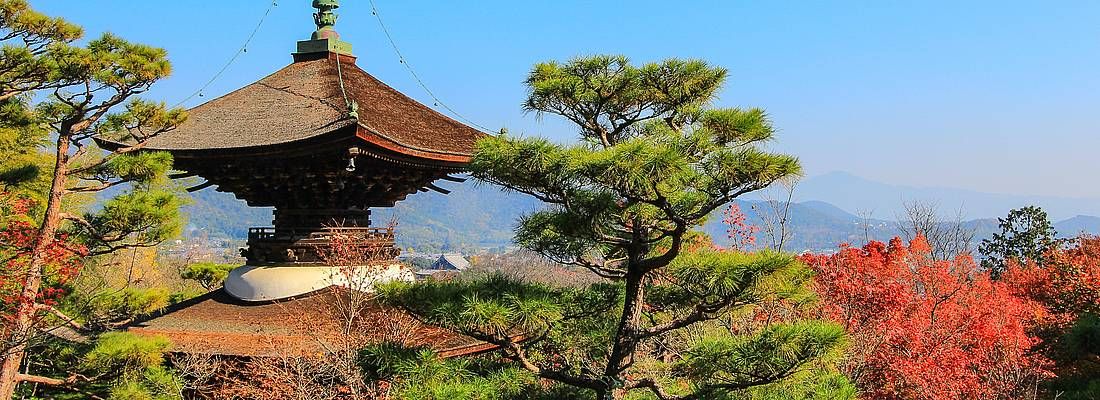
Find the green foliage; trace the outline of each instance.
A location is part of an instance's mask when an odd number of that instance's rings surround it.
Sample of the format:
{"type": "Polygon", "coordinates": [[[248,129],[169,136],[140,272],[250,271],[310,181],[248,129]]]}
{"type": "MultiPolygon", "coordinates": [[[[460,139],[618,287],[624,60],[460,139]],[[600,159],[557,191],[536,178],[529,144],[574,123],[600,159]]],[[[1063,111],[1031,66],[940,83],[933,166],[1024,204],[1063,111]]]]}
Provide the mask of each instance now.
{"type": "Polygon", "coordinates": [[[106,375],[117,377],[117,381],[109,389],[110,399],[141,400],[157,400],[182,399],[182,380],[164,367],[164,354],[170,346],[170,342],[164,337],[144,337],[125,332],[109,332],[99,337],[94,348],[84,356],[84,368],[106,375]]]}
{"type": "Polygon", "coordinates": [[[820,369],[808,370],[808,373],[798,374],[778,383],[755,387],[741,393],[729,393],[714,397],[719,399],[742,400],[853,400],[857,398],[857,388],[840,372],[820,369]]]}
{"type": "Polygon", "coordinates": [[[34,116],[27,108],[26,100],[14,97],[0,102],[0,164],[0,186],[9,191],[16,191],[22,194],[44,194],[49,186],[48,173],[52,168],[49,157],[40,150],[47,144],[48,132],[35,124],[34,116]]]}
{"type": "MultiPolygon", "coordinates": [[[[187,115],[180,109],[169,110],[163,103],[145,102],[135,98],[172,71],[164,50],[105,35],[78,46],[70,43],[82,36],[82,29],[59,18],[51,18],[31,10],[24,0],[0,0],[0,161],[0,189],[39,200],[41,210],[33,210],[35,226],[40,230],[30,247],[42,253],[30,255],[27,267],[10,277],[13,282],[23,282],[30,299],[13,305],[14,323],[4,328],[5,341],[20,340],[43,328],[35,318],[21,318],[38,313],[35,299],[54,290],[64,277],[79,270],[80,263],[52,268],[53,256],[40,249],[56,236],[87,245],[89,255],[102,255],[124,248],[154,245],[180,232],[179,200],[165,184],[172,157],[162,153],[138,152],[140,142],[180,124],[187,115]],[[78,203],[93,193],[121,185],[130,186],[123,194],[107,200],[101,209],[82,213],[78,203]],[[124,142],[120,152],[105,156],[91,144],[96,137],[124,142]]],[[[167,341],[139,338],[125,333],[111,332],[103,334],[84,357],[83,367],[97,372],[89,375],[116,382],[111,398],[179,398],[178,381],[160,366],[167,341]]],[[[82,327],[94,334],[115,327],[119,317],[144,312],[167,301],[167,291],[126,291],[115,293],[100,293],[86,298],[86,305],[63,297],[62,308],[75,309],[87,323],[82,327]]],[[[52,366],[52,360],[34,359],[23,363],[24,356],[39,357],[18,347],[5,355],[4,376],[11,377],[20,366],[52,366]]],[[[0,397],[9,398],[15,388],[14,379],[1,384],[0,397]]],[[[101,382],[91,382],[88,389],[103,395],[101,382]]]]}
{"type": "Polygon", "coordinates": [[[704,338],[691,346],[683,360],[679,364],[686,376],[698,385],[701,390],[718,392],[731,391],[775,382],[797,373],[804,364],[825,357],[839,355],[844,339],[844,330],[842,326],[811,321],[803,321],[794,323],[769,326],[754,335],[746,337],[729,336],[704,338]]]}
{"type": "Polygon", "coordinates": [[[796,158],[763,150],[759,145],[772,139],[775,130],[763,109],[710,108],[727,72],[697,60],[671,60],[634,66],[623,56],[592,56],[535,65],[528,77],[527,111],[561,116],[578,126],[581,142],[568,146],[537,138],[516,138],[504,134],[479,141],[470,166],[473,177],[542,200],[548,207],[523,216],[514,235],[519,245],[561,263],[589,270],[612,283],[581,288],[561,289],[494,276],[462,282],[437,282],[392,285],[381,290],[383,298],[406,308],[430,321],[501,346],[504,353],[534,375],[569,386],[586,389],[604,399],[623,389],[630,394],[708,396],[716,394],[745,395],[755,388],[780,383],[796,375],[821,370],[818,366],[843,346],[842,330],[830,324],[796,320],[777,325],[723,327],[714,320],[735,315],[750,315],[766,304],[784,303],[796,307],[813,299],[808,290],[809,270],[789,256],[771,253],[746,254],[685,249],[709,214],[739,196],[801,172],[796,158]],[[760,379],[732,383],[735,378],[757,373],[760,379]]]}
{"type": "Polygon", "coordinates": [[[139,336],[126,332],[109,332],[99,336],[94,348],[85,357],[85,365],[91,370],[102,372],[118,372],[120,376],[129,377],[140,375],[147,369],[153,367],[158,367],[164,362],[163,353],[171,344],[165,337],[155,337],[151,338],[139,336]]]}
{"type": "Polygon", "coordinates": [[[104,254],[128,247],[146,247],[158,244],[180,233],[183,223],[179,210],[182,200],[175,193],[165,190],[144,190],[136,189],[105,201],[101,209],[84,217],[87,223],[80,226],[80,231],[86,238],[93,253],[104,254]]]}
{"type": "Polygon", "coordinates": [[[101,182],[109,182],[116,179],[128,182],[143,188],[165,183],[167,171],[171,170],[172,158],[169,153],[161,152],[141,152],[134,154],[126,154],[113,157],[92,169],[84,178],[101,182]]]}
{"type": "Polygon", "coordinates": [[[1061,341],[1062,358],[1073,365],[1047,383],[1048,392],[1059,393],[1059,399],[1076,400],[1092,400],[1100,398],[1100,317],[1092,313],[1083,313],[1067,331],[1061,341]]]}
{"type": "Polygon", "coordinates": [[[69,184],[60,196],[67,209],[77,208],[88,196],[80,195],[130,183],[134,193],[113,200],[101,215],[88,215],[76,231],[89,237],[89,245],[104,253],[124,247],[153,245],[178,232],[178,202],[169,201],[164,186],[166,173],[171,167],[171,156],[164,153],[128,151],[103,157],[100,152],[85,148],[94,136],[135,144],[178,125],[187,117],[182,109],[169,109],[162,103],[140,100],[135,96],[148,90],[154,82],[168,75],[171,70],[165,50],[127,41],[108,33],[80,47],[69,43],[82,36],[82,29],[59,18],[47,17],[29,8],[24,0],[1,0],[0,5],[0,31],[4,32],[0,54],[0,180],[5,188],[35,197],[43,207],[54,175],[61,173],[69,184]],[[49,96],[34,96],[45,89],[52,89],[49,96]],[[64,155],[55,154],[61,145],[67,149],[64,155]],[[99,226],[104,220],[112,223],[109,227],[99,226]],[[59,161],[61,170],[53,168],[59,161]]]}
{"type": "Polygon", "coordinates": [[[168,370],[160,367],[152,367],[145,370],[141,376],[126,380],[111,387],[108,399],[113,400],[182,400],[183,380],[168,370]]]}
{"type": "MultiPolygon", "coordinates": [[[[509,337],[524,337],[538,344],[528,347],[527,357],[536,362],[554,361],[572,372],[606,360],[609,355],[605,343],[613,337],[616,303],[622,304],[624,286],[600,284],[584,288],[559,288],[517,281],[501,275],[489,275],[471,280],[392,283],[379,287],[383,301],[402,305],[430,322],[485,340],[500,342],[509,337]]],[[[844,346],[844,330],[834,324],[811,321],[797,321],[788,324],[770,325],[757,332],[741,335],[721,329],[708,329],[701,334],[684,336],[692,343],[685,346],[683,359],[668,363],[639,355],[644,360],[631,369],[632,374],[662,376],[681,385],[692,383],[699,392],[713,395],[750,396],[744,398],[773,398],[766,387],[741,393],[733,390],[774,383],[822,372],[822,366],[837,358],[844,346]]],[[[799,305],[812,299],[807,287],[810,276],[808,268],[788,255],[773,253],[738,253],[704,250],[682,254],[667,269],[668,284],[650,286],[647,304],[654,309],[650,316],[655,323],[665,322],[688,313],[696,306],[716,315],[748,311],[767,301],[783,301],[799,305]]],[[[405,380],[409,377],[396,366],[395,358],[409,357],[409,350],[391,345],[374,349],[370,356],[374,364],[405,380]]],[[[853,391],[846,380],[840,380],[837,398],[851,398],[839,395],[853,391]]],[[[788,388],[774,393],[786,393],[793,389],[788,388]]]]}
{"type": "Polygon", "coordinates": [[[667,272],[674,284],[662,286],[661,294],[676,299],[676,306],[689,307],[698,304],[720,307],[741,304],[757,304],[766,301],[782,300],[802,304],[812,300],[813,294],[806,286],[811,280],[811,270],[790,255],[766,251],[755,253],[744,253],[701,250],[682,254],[670,264],[667,272]]]}
{"type": "MultiPolygon", "coordinates": [[[[614,320],[611,310],[617,300],[621,302],[622,285],[595,285],[585,288],[556,288],[541,284],[524,282],[499,274],[490,274],[468,280],[446,281],[427,281],[414,284],[396,282],[383,285],[378,288],[381,300],[389,304],[401,305],[430,323],[486,340],[498,342],[517,337],[546,341],[543,345],[559,356],[576,360],[597,359],[608,350],[602,343],[614,332],[609,322],[614,320]]],[[[538,352],[531,357],[542,357],[538,352]]]]}
{"type": "Polygon", "coordinates": [[[228,264],[219,264],[211,262],[199,262],[188,265],[181,273],[181,278],[197,281],[204,289],[211,290],[221,285],[224,281],[232,269],[236,268],[236,265],[228,264]]]}
{"type": "Polygon", "coordinates": [[[536,377],[529,372],[482,359],[442,359],[428,349],[405,348],[390,342],[369,347],[363,351],[364,369],[383,379],[393,379],[390,397],[396,399],[462,399],[477,400],[522,399],[530,398],[539,386],[536,377]]]}
{"type": "Polygon", "coordinates": [[[1080,316],[1074,325],[1066,335],[1066,345],[1067,349],[1070,354],[1088,355],[1100,355],[1100,317],[1094,314],[1087,313],[1080,316]]]}
{"type": "MultiPolygon", "coordinates": [[[[60,91],[54,101],[48,101],[39,105],[38,110],[47,121],[60,121],[69,116],[84,116],[86,112],[101,110],[103,105],[110,108],[123,103],[132,96],[145,91],[155,82],[169,75],[172,70],[163,49],[130,42],[112,34],[106,33],[97,39],[89,41],[85,47],[65,46],[56,48],[52,53],[52,57],[56,59],[56,73],[59,80],[67,82],[90,82],[93,89],[100,87],[113,90],[118,95],[105,99],[103,103],[90,102],[91,104],[71,101],[77,98],[83,100],[89,98],[89,92],[73,85],[74,92],[60,91]]],[[[167,118],[157,118],[150,120],[163,121],[167,118]]],[[[83,128],[93,127],[89,125],[83,128]]]]}
{"type": "Polygon", "coordinates": [[[20,37],[21,41],[34,43],[38,41],[72,41],[82,36],[82,29],[78,26],[72,24],[59,17],[50,17],[30,9],[28,3],[24,0],[5,0],[0,3],[0,24],[14,36],[20,37]]]}
{"type": "MultiPolygon", "coordinates": [[[[49,340],[37,347],[32,357],[38,368],[35,372],[39,375],[65,377],[75,373],[92,379],[78,379],[69,387],[40,387],[35,390],[43,398],[60,399],[84,399],[94,395],[102,398],[143,399],[179,399],[183,382],[167,365],[165,354],[171,344],[163,337],[145,337],[122,331],[107,331],[82,344],[59,340],[49,340]]],[[[169,294],[164,288],[144,289],[127,288],[119,291],[101,291],[77,294],[65,297],[59,307],[69,315],[74,316],[91,332],[102,332],[122,322],[163,307],[168,304],[169,294]]]]}
{"type": "Polygon", "coordinates": [[[0,97],[18,96],[36,90],[54,88],[62,85],[65,78],[59,74],[58,61],[55,56],[65,44],[81,37],[83,33],[81,28],[57,17],[50,17],[30,9],[26,0],[1,0],[0,5],[0,30],[5,38],[0,46],[0,97]]]}
{"type": "Polygon", "coordinates": [[[480,336],[505,337],[522,332],[543,332],[563,318],[563,302],[570,300],[570,291],[557,289],[544,285],[518,282],[497,273],[477,280],[452,282],[432,280],[417,284],[397,282],[381,286],[379,292],[384,300],[390,303],[411,307],[414,312],[427,318],[431,323],[480,336]]]}
{"type": "Polygon", "coordinates": [[[979,251],[983,257],[981,264],[996,276],[1005,270],[1005,262],[1014,261],[1025,263],[1033,262],[1039,265],[1044,265],[1045,253],[1057,246],[1058,242],[1054,228],[1045,211],[1037,206],[1029,206],[1018,209],[1012,209],[1005,218],[998,218],[998,223],[1002,232],[993,234],[992,238],[983,240],[979,247],[979,251]]]}
{"type": "Polygon", "coordinates": [[[162,308],[170,304],[171,296],[166,288],[155,288],[143,289],[128,287],[120,290],[112,290],[98,291],[91,293],[75,293],[63,299],[62,306],[66,311],[84,321],[91,328],[107,328],[121,321],[127,321],[162,308]]]}
{"type": "Polygon", "coordinates": [[[550,62],[537,64],[530,73],[526,81],[530,94],[524,105],[525,110],[560,115],[577,124],[581,129],[582,138],[588,141],[610,145],[631,134],[635,123],[651,118],[663,117],[675,123],[691,115],[713,99],[728,73],[723,69],[711,67],[702,61],[669,59],[660,63],[651,63],[635,68],[625,56],[598,55],[573,59],[566,63],[550,62]]]}
{"type": "Polygon", "coordinates": [[[564,146],[539,138],[492,137],[480,141],[471,165],[474,177],[528,194],[557,207],[525,216],[516,232],[516,241],[523,246],[564,262],[588,256],[616,259],[625,256],[636,232],[647,243],[678,240],[689,228],[703,222],[710,212],[738,195],[765,187],[776,180],[801,172],[795,157],[764,152],[753,145],[771,139],[774,129],[762,109],[704,109],[724,81],[725,71],[698,61],[671,60],[634,67],[621,57],[598,56],[573,60],[566,64],[546,63],[537,65],[527,80],[532,93],[526,105],[529,110],[561,115],[578,124],[584,144],[564,146]]]}
{"type": "Polygon", "coordinates": [[[107,116],[103,123],[96,127],[101,137],[122,141],[142,141],[159,132],[170,130],[183,123],[187,116],[186,111],[179,108],[170,109],[162,102],[153,102],[135,99],[125,105],[125,111],[107,116]]]}

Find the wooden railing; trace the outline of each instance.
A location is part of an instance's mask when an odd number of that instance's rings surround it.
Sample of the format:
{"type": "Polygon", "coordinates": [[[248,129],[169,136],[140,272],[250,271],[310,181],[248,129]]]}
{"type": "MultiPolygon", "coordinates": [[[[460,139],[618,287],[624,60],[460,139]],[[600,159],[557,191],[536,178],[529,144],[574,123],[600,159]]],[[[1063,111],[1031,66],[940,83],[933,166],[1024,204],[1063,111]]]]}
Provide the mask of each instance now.
{"type": "Polygon", "coordinates": [[[248,230],[248,249],[242,253],[252,265],[279,263],[303,263],[307,264],[320,262],[318,250],[331,245],[335,239],[342,236],[353,238],[357,246],[381,258],[389,259],[397,256],[400,252],[395,245],[394,229],[390,227],[326,227],[319,230],[315,228],[289,228],[255,227],[248,230]]]}
{"type": "Polygon", "coordinates": [[[324,227],[319,231],[315,228],[283,228],[277,229],[273,227],[253,227],[248,230],[248,242],[269,241],[293,241],[315,239],[325,239],[337,235],[344,235],[364,239],[388,239],[392,241],[394,237],[394,228],[390,227],[324,227]]]}

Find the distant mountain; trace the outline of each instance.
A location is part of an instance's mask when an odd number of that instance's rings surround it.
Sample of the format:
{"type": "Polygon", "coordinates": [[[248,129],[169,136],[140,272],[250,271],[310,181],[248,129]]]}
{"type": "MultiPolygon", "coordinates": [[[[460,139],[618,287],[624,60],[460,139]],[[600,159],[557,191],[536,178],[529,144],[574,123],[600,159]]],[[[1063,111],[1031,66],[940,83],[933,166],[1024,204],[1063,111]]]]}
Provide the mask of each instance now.
{"type": "Polygon", "coordinates": [[[1009,210],[1029,205],[1039,205],[1055,220],[1065,219],[1079,214],[1100,215],[1100,199],[1074,198],[1047,196],[1031,196],[988,193],[962,189],[938,187],[918,187],[888,184],[867,179],[845,172],[833,172],[805,178],[797,186],[795,198],[800,199],[824,201],[852,213],[872,212],[876,218],[894,219],[903,214],[905,202],[917,201],[935,202],[944,213],[954,213],[961,208],[966,218],[993,218],[1007,214],[1009,210]]]}
{"type": "Polygon", "coordinates": [[[465,183],[445,185],[451,193],[424,192],[411,195],[392,208],[377,208],[372,211],[372,219],[376,225],[384,224],[392,218],[396,218],[398,225],[398,245],[406,248],[411,247],[423,252],[449,251],[476,248],[495,248],[511,246],[516,221],[523,215],[539,208],[542,204],[530,196],[503,191],[499,188],[470,181],[465,183]]]}
{"type": "MultiPolygon", "coordinates": [[[[417,193],[398,203],[396,207],[374,209],[372,217],[375,225],[383,225],[394,217],[398,223],[398,245],[423,252],[462,251],[511,246],[515,224],[521,216],[541,207],[541,203],[527,195],[502,191],[498,188],[473,182],[461,183],[443,183],[452,193],[445,195],[434,192],[417,193]]],[[[792,203],[788,215],[788,226],[792,234],[785,249],[792,251],[828,251],[843,243],[859,244],[869,239],[885,241],[901,234],[894,214],[880,211],[898,203],[906,189],[888,185],[895,192],[890,195],[875,192],[883,189],[883,185],[846,175],[834,174],[823,178],[811,178],[799,186],[796,198],[808,198],[816,191],[815,186],[829,180],[850,190],[847,196],[836,196],[850,207],[868,203],[877,197],[882,203],[873,215],[887,218],[864,218],[831,201],[814,200],[792,203]]],[[[188,235],[204,234],[209,236],[242,239],[246,236],[248,227],[271,225],[271,208],[250,208],[231,195],[208,189],[192,194],[193,202],[185,210],[190,216],[188,235]]],[[[1054,224],[1063,237],[1084,232],[1100,233],[1100,217],[1079,215],[1054,224]]],[[[736,200],[749,223],[761,227],[765,226],[763,216],[770,212],[771,204],[758,200],[736,200]]],[[[989,237],[998,230],[996,218],[979,218],[962,222],[966,227],[975,230],[977,240],[989,237]]],[[[718,243],[727,245],[726,229],[719,209],[703,228],[718,243]]],[[[757,237],[758,243],[767,244],[768,238],[762,231],[757,237]]]]}
{"type": "Polygon", "coordinates": [[[854,217],[858,217],[832,204],[822,201],[813,200],[809,201],[798,203],[799,207],[803,207],[834,219],[849,221],[854,217]]]}
{"type": "MultiPolygon", "coordinates": [[[[427,192],[412,194],[392,208],[373,208],[371,218],[374,226],[383,226],[395,217],[398,227],[397,244],[404,248],[414,248],[423,252],[433,252],[482,248],[506,247],[511,245],[515,223],[519,217],[540,207],[540,203],[529,196],[504,192],[498,188],[469,182],[461,184],[440,184],[453,191],[449,194],[427,192]]],[[[214,238],[245,239],[249,227],[270,226],[272,221],[272,209],[268,207],[249,207],[229,194],[206,189],[191,194],[192,202],[183,209],[190,219],[185,234],[190,237],[205,235],[214,238]]]]}
{"type": "MultiPolygon", "coordinates": [[[[785,250],[799,252],[807,250],[818,251],[834,249],[841,243],[862,243],[868,239],[883,240],[899,234],[896,224],[890,221],[871,219],[866,220],[827,203],[818,201],[791,203],[787,215],[787,228],[791,235],[785,244],[785,250]]],[[[760,201],[746,200],[735,201],[747,218],[747,223],[762,228],[766,227],[765,219],[767,215],[773,215],[776,211],[772,208],[777,204],[760,201]]],[[[703,229],[719,245],[728,245],[727,232],[728,227],[723,223],[720,209],[708,222],[703,229]]],[[[757,244],[765,246],[770,245],[768,234],[765,230],[757,233],[757,244]]]]}
{"type": "Polygon", "coordinates": [[[248,207],[244,201],[236,199],[232,194],[218,192],[212,189],[206,189],[191,194],[192,201],[182,209],[188,217],[188,224],[185,233],[189,236],[205,235],[212,238],[246,239],[248,227],[270,226],[273,218],[272,208],[266,207],[248,207]]]}
{"type": "Polygon", "coordinates": [[[1084,215],[1078,215],[1071,218],[1058,222],[1054,224],[1055,230],[1064,236],[1072,236],[1081,233],[1100,233],[1100,217],[1084,215]]]}

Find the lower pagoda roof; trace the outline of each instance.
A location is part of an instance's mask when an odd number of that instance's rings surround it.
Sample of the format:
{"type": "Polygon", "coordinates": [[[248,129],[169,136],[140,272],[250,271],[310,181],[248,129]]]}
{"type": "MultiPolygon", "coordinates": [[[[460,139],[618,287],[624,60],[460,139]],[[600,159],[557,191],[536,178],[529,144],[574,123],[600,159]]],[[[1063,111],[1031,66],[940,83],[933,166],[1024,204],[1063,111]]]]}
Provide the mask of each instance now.
{"type": "MultiPolygon", "coordinates": [[[[141,335],[162,335],[172,342],[171,352],[192,354],[246,357],[268,357],[291,356],[325,353],[347,338],[341,333],[340,320],[322,314],[331,311],[337,302],[348,302],[348,289],[333,286],[319,291],[288,299],[262,303],[250,303],[239,300],[220,289],[167,308],[147,319],[132,324],[128,331],[141,335]]],[[[364,335],[355,335],[354,346],[359,347],[389,339],[383,334],[386,329],[400,329],[402,338],[415,345],[429,347],[443,357],[463,356],[494,350],[495,346],[442,328],[417,322],[413,317],[397,309],[384,307],[376,303],[368,303],[361,311],[364,335]],[[406,321],[400,327],[386,326],[396,320],[406,321]]]]}
{"type": "MultiPolygon", "coordinates": [[[[225,155],[227,151],[237,154],[276,154],[281,147],[292,147],[305,140],[334,133],[344,136],[353,136],[379,149],[418,160],[463,164],[469,161],[477,140],[487,135],[450,118],[412,99],[375,78],[357,66],[353,56],[330,53],[321,53],[298,58],[295,62],[260,80],[189,110],[187,120],[177,128],[149,139],[143,147],[149,150],[170,151],[180,158],[225,155]],[[357,118],[350,115],[349,103],[355,103],[357,118]]],[[[106,143],[108,147],[122,147],[119,143],[106,143]]]]}

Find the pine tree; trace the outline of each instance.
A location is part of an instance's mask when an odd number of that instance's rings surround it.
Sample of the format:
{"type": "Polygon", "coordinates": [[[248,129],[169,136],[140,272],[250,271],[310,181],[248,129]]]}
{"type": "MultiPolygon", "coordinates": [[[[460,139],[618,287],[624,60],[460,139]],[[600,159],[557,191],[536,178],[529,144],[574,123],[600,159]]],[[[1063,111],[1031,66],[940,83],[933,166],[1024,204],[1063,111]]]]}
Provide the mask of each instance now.
{"type": "Polygon", "coordinates": [[[28,105],[28,96],[35,91],[57,87],[59,83],[56,79],[57,67],[54,55],[60,48],[83,35],[80,27],[70,24],[59,18],[51,18],[31,10],[24,0],[1,0],[0,5],[0,108],[0,151],[4,156],[0,161],[0,182],[7,191],[19,191],[23,194],[45,193],[49,186],[49,181],[41,171],[49,164],[46,156],[39,151],[39,147],[47,144],[49,131],[36,125],[35,115],[28,105]]]}
{"type": "Polygon", "coordinates": [[[136,98],[171,71],[164,50],[129,42],[108,33],[79,47],[71,43],[82,35],[81,29],[58,18],[47,17],[30,9],[24,0],[1,0],[0,5],[0,97],[4,111],[0,129],[0,146],[5,160],[0,166],[4,192],[20,192],[35,200],[39,207],[30,211],[33,229],[26,244],[4,248],[7,271],[18,290],[5,305],[4,358],[0,373],[0,398],[11,398],[19,381],[47,382],[51,379],[20,373],[25,352],[49,312],[70,323],[76,322],[41,300],[55,291],[58,249],[68,249],[82,257],[112,253],[120,249],[154,245],[177,233],[180,227],[178,208],[180,200],[164,185],[172,157],[162,153],[136,152],[146,140],[183,122],[185,112],[136,98]],[[125,188],[122,194],[106,200],[98,210],[81,213],[72,204],[75,199],[113,187],[125,188]],[[100,137],[130,144],[108,156],[93,144],[100,137]],[[23,161],[8,159],[8,155],[21,156],[23,161]],[[50,150],[42,153],[39,146],[47,144],[50,150]]]}
{"type": "Polygon", "coordinates": [[[994,277],[999,277],[1006,267],[1006,263],[1013,261],[1024,263],[1032,262],[1038,265],[1045,265],[1044,254],[1056,247],[1059,241],[1055,238],[1057,234],[1045,211],[1037,206],[1028,206],[1011,210],[1005,218],[998,218],[998,222],[1001,232],[994,234],[991,238],[983,240],[979,247],[979,251],[983,258],[981,262],[982,266],[991,271],[994,277]]]}
{"type": "MultiPolygon", "coordinates": [[[[813,321],[787,320],[772,324],[756,322],[765,304],[805,302],[810,270],[791,256],[773,252],[749,253],[709,250],[694,231],[717,209],[737,197],[801,172],[796,157],[763,151],[760,145],[772,139],[775,130],[763,109],[710,108],[728,72],[700,61],[675,59],[635,66],[622,56],[594,56],[535,65],[528,78],[527,111],[564,117],[579,128],[581,143],[566,146],[539,138],[519,138],[503,134],[480,141],[471,167],[474,178],[541,199],[549,208],[523,217],[516,231],[517,244],[558,262],[590,271],[609,282],[585,288],[559,288],[493,277],[473,281],[391,286],[383,290],[385,297],[434,322],[499,346],[513,364],[538,377],[588,391],[600,398],[620,398],[637,391],[661,398],[761,398],[763,390],[808,375],[819,362],[838,352],[843,342],[843,330],[835,324],[813,321]]],[[[851,393],[842,377],[835,393],[851,393]]]]}

